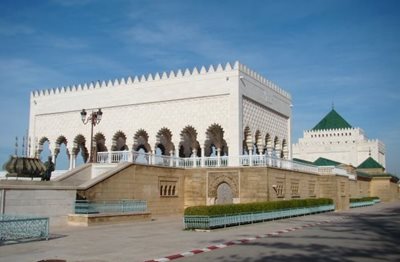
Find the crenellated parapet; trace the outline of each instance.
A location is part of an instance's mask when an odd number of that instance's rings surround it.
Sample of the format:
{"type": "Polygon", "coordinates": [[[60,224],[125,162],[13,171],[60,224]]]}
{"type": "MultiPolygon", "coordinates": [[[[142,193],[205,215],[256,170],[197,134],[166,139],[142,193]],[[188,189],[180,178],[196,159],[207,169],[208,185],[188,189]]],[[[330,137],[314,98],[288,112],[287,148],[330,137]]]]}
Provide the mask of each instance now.
{"type": "Polygon", "coordinates": [[[350,128],[338,128],[334,129],[316,130],[306,130],[305,129],[303,138],[299,139],[302,141],[305,139],[316,139],[314,138],[323,139],[328,139],[334,137],[334,138],[341,137],[346,137],[350,138],[350,137],[354,138],[360,134],[359,130],[361,129],[352,127],[350,128]]]}
{"type": "Polygon", "coordinates": [[[340,128],[334,129],[316,130],[308,130],[304,131],[304,133],[309,134],[313,133],[314,134],[318,134],[338,132],[350,132],[356,130],[360,130],[360,128],[354,127],[350,128],[340,128]]]}
{"type": "Polygon", "coordinates": [[[79,92],[109,88],[128,87],[158,81],[168,81],[213,74],[224,72],[229,72],[238,70],[285,97],[291,99],[290,94],[271,81],[265,78],[251,69],[237,61],[232,64],[228,62],[225,65],[219,64],[217,66],[211,65],[207,67],[201,66],[199,70],[196,66],[191,70],[187,68],[183,70],[180,69],[176,71],[165,72],[138,76],[136,76],[105,81],[106,80],[87,83],[41,90],[36,90],[31,93],[31,97],[40,97],[65,94],[79,92]]]}

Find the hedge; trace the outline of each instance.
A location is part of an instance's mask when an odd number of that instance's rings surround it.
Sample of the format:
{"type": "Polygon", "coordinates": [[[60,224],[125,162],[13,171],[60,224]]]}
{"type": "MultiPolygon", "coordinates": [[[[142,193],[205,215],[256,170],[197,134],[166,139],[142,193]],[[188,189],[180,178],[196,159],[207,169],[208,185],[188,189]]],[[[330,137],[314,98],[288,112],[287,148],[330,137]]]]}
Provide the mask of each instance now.
{"type": "Polygon", "coordinates": [[[362,198],[350,198],[350,203],[361,202],[367,202],[379,199],[379,197],[364,197],[362,198]]]}
{"type": "Polygon", "coordinates": [[[312,207],[316,206],[329,205],[333,204],[333,200],[326,198],[320,198],[316,199],[305,199],[287,200],[279,201],[259,202],[249,203],[233,204],[229,204],[206,206],[195,206],[186,208],[183,215],[213,216],[246,213],[252,213],[270,211],[284,209],[296,208],[307,207],[312,207]]]}

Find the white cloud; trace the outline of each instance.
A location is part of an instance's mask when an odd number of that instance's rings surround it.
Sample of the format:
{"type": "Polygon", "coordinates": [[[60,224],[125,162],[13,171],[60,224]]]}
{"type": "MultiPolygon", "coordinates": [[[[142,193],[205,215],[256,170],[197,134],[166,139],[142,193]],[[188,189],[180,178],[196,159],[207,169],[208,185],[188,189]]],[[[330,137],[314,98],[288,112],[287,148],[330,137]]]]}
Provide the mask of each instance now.
{"type": "Polygon", "coordinates": [[[31,35],[35,33],[37,31],[32,27],[27,25],[21,24],[12,24],[8,23],[0,22],[0,35],[7,36],[27,35],[31,35]]]}
{"type": "Polygon", "coordinates": [[[128,48],[133,52],[137,52],[138,46],[141,50],[140,54],[148,57],[157,62],[163,66],[169,65],[173,62],[178,65],[177,61],[187,61],[189,56],[197,56],[201,59],[209,60],[213,61],[226,62],[225,60],[236,60],[239,51],[231,45],[228,41],[213,35],[207,30],[196,25],[178,23],[173,21],[157,20],[150,24],[146,24],[142,23],[122,31],[120,35],[121,40],[125,42],[128,48]]]}
{"type": "Polygon", "coordinates": [[[17,58],[11,59],[0,59],[0,87],[4,94],[4,89],[13,90],[17,89],[25,90],[29,90],[34,87],[38,88],[42,88],[44,81],[51,83],[55,81],[59,81],[65,78],[64,74],[60,73],[59,71],[49,67],[38,64],[30,60],[17,58]]]}
{"type": "Polygon", "coordinates": [[[37,37],[36,40],[41,46],[48,46],[52,48],[61,49],[71,49],[78,50],[87,48],[89,45],[83,38],[71,37],[52,35],[44,35],[37,37]]]}

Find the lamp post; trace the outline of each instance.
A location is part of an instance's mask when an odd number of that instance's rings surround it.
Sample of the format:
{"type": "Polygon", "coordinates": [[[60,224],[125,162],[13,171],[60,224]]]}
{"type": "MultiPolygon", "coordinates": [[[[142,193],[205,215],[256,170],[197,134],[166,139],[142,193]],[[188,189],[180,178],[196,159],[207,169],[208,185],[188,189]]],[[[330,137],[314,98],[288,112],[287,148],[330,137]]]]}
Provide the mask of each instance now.
{"type": "Polygon", "coordinates": [[[93,163],[95,159],[93,155],[94,154],[93,135],[93,127],[100,123],[102,116],[103,112],[99,108],[98,111],[92,111],[90,115],[87,118],[87,113],[84,108],[83,110],[82,108],[81,115],[81,119],[82,121],[85,125],[89,123],[90,121],[91,125],[90,145],[90,154],[89,163],[93,163]]]}

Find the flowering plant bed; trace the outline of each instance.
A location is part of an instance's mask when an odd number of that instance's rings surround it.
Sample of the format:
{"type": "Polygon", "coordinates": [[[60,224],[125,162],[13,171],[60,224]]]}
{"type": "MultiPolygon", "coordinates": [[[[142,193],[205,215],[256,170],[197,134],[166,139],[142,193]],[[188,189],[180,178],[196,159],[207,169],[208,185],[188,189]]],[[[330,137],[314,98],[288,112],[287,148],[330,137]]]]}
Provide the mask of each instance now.
{"type": "Polygon", "coordinates": [[[365,197],[363,198],[351,198],[350,201],[350,208],[355,208],[360,207],[371,206],[375,204],[380,203],[380,199],[377,197],[365,197]]]}
{"type": "Polygon", "coordinates": [[[301,200],[295,200],[253,203],[243,204],[220,205],[193,207],[185,209],[184,222],[185,229],[209,229],[247,224],[272,220],[310,214],[332,211],[334,210],[333,200],[329,199],[305,199],[301,200]],[[228,210],[231,212],[223,212],[228,210]]]}

